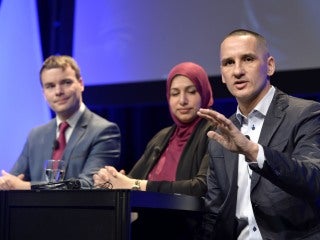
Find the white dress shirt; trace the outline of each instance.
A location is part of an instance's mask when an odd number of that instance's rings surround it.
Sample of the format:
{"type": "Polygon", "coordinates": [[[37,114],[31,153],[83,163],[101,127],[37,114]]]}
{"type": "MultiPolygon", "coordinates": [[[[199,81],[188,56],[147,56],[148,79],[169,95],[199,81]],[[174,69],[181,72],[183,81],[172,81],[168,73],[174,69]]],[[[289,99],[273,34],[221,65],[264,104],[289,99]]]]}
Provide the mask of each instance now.
{"type": "MultiPolygon", "coordinates": [[[[260,231],[255,219],[253,211],[250,197],[251,179],[252,171],[249,167],[245,159],[244,155],[239,154],[238,171],[238,189],[237,196],[236,217],[239,219],[245,219],[248,221],[248,225],[243,229],[241,233],[238,237],[238,240],[261,240],[262,238],[260,231]]],[[[247,116],[245,116],[241,113],[239,108],[237,109],[236,118],[240,121],[241,125],[241,132],[244,134],[249,136],[251,141],[258,143],[265,116],[266,116],[269,107],[275,92],[275,88],[271,87],[267,94],[247,116]]],[[[258,155],[257,159],[259,168],[262,168],[265,160],[264,152],[262,147],[259,143],[259,148],[258,155]]]]}

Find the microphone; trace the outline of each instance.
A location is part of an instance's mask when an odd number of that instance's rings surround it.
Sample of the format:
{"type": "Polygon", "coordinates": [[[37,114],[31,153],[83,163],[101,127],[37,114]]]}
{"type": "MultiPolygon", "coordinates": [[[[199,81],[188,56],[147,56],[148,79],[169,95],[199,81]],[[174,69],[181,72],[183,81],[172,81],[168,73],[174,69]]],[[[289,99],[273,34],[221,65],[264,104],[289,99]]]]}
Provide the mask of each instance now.
{"type": "Polygon", "coordinates": [[[40,184],[35,184],[31,185],[31,189],[34,190],[44,190],[53,189],[72,190],[76,190],[81,189],[81,183],[79,179],[76,179],[72,178],[67,180],[57,182],[40,184]]]}
{"type": "Polygon", "coordinates": [[[156,146],[154,149],[155,154],[159,154],[161,149],[160,148],[159,146],[156,146]]]}
{"type": "Polygon", "coordinates": [[[52,150],[57,150],[59,147],[59,143],[57,139],[55,139],[53,143],[52,150]]]}
{"type": "Polygon", "coordinates": [[[160,154],[160,150],[161,150],[159,146],[156,146],[153,151],[154,151],[153,154],[153,159],[154,159],[158,158],[160,154]]]}
{"type": "Polygon", "coordinates": [[[79,179],[78,179],[70,178],[72,179],[67,180],[66,185],[67,185],[67,189],[70,190],[81,189],[81,183],[79,179]]]}

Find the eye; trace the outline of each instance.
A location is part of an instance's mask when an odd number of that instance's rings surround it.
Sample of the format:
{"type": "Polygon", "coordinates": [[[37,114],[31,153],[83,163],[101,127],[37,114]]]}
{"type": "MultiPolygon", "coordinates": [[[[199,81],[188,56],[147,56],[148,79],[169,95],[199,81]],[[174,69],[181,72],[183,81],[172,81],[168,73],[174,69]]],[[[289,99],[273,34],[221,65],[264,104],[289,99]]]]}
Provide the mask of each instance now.
{"type": "Polygon", "coordinates": [[[222,66],[226,66],[234,64],[234,61],[231,59],[227,59],[222,61],[222,66]]]}
{"type": "Polygon", "coordinates": [[[193,95],[197,93],[197,89],[194,87],[192,87],[187,90],[188,93],[193,95]]]}
{"type": "Polygon", "coordinates": [[[171,90],[170,92],[170,96],[175,96],[179,95],[179,91],[177,90],[171,90]]]}
{"type": "Polygon", "coordinates": [[[56,86],[53,84],[46,84],[45,83],[44,88],[49,90],[54,88],[56,86]]]}
{"type": "Polygon", "coordinates": [[[65,85],[71,85],[73,82],[74,81],[70,79],[66,79],[62,81],[62,84],[65,85]]]}
{"type": "Polygon", "coordinates": [[[255,57],[250,55],[245,55],[247,56],[244,56],[243,60],[246,62],[251,62],[255,60],[255,57]]]}

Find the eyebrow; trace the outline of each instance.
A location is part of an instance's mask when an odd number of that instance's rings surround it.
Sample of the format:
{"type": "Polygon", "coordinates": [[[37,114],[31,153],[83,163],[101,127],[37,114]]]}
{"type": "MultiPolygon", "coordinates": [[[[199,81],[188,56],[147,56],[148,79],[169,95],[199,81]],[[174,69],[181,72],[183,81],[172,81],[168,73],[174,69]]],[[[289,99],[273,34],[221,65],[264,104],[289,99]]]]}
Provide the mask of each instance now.
{"type": "MultiPolygon", "coordinates": [[[[256,58],[257,58],[257,55],[254,53],[245,53],[243,54],[242,54],[240,58],[242,59],[247,57],[256,58]]],[[[234,57],[229,57],[221,59],[221,63],[224,63],[228,61],[234,61],[234,57]]]]}
{"type": "MultiPolygon", "coordinates": [[[[188,85],[184,87],[183,88],[183,89],[196,88],[196,86],[192,84],[193,85],[188,85]]],[[[174,87],[170,88],[170,90],[180,90],[180,88],[178,87],[174,87]]]]}

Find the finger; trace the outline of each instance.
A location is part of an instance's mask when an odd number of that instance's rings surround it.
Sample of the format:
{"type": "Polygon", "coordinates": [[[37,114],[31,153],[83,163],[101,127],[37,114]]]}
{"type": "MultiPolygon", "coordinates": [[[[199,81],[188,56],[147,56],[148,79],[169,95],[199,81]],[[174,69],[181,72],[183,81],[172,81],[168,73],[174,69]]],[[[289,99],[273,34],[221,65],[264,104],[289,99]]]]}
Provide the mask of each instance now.
{"type": "Polygon", "coordinates": [[[94,181],[101,183],[102,183],[109,180],[109,177],[104,175],[101,175],[101,176],[97,174],[97,175],[93,177],[94,181]]]}
{"type": "Polygon", "coordinates": [[[103,175],[101,178],[101,182],[103,183],[104,182],[110,181],[110,177],[107,175],[103,175]]]}
{"type": "Polygon", "coordinates": [[[94,182],[94,186],[97,186],[95,187],[99,186],[99,187],[106,181],[104,181],[97,175],[93,177],[94,182]]]}
{"type": "Polygon", "coordinates": [[[17,177],[21,180],[25,179],[24,178],[24,174],[19,174],[17,177]]]}
{"type": "Polygon", "coordinates": [[[223,136],[218,133],[214,131],[209,131],[207,134],[208,137],[214,140],[223,145],[225,144],[226,140],[223,136]]]}
{"type": "Polygon", "coordinates": [[[5,181],[3,177],[0,177],[0,190],[4,190],[5,181]]]}
{"type": "Polygon", "coordinates": [[[97,188],[101,188],[102,184],[101,182],[94,182],[94,187],[97,188]]]}
{"type": "Polygon", "coordinates": [[[117,172],[117,170],[112,166],[106,166],[106,169],[110,172],[117,172]]]}
{"type": "Polygon", "coordinates": [[[109,175],[108,171],[105,169],[100,169],[102,170],[98,170],[100,171],[94,175],[97,175],[93,177],[98,181],[101,182],[109,181],[110,178],[109,175]]]}
{"type": "Polygon", "coordinates": [[[95,174],[98,174],[98,176],[103,177],[101,176],[108,175],[108,173],[107,169],[103,168],[102,168],[95,174]]]}
{"type": "Polygon", "coordinates": [[[9,187],[8,180],[4,177],[0,177],[0,189],[3,190],[10,190],[10,185],[9,187]]]}
{"type": "Polygon", "coordinates": [[[214,131],[208,131],[207,134],[208,137],[215,140],[218,138],[216,137],[220,134],[218,134],[214,131]]]}
{"type": "Polygon", "coordinates": [[[221,126],[230,128],[230,127],[234,126],[234,125],[231,120],[224,116],[223,114],[216,112],[215,115],[215,119],[217,123],[221,126]]]}
{"type": "Polygon", "coordinates": [[[197,113],[198,116],[206,119],[209,121],[214,122],[215,121],[213,117],[208,113],[203,112],[199,110],[197,113]]]}
{"type": "Polygon", "coordinates": [[[1,170],[1,173],[3,176],[10,175],[9,173],[4,170],[1,170]]]}
{"type": "Polygon", "coordinates": [[[100,178],[98,174],[94,174],[93,177],[94,182],[99,181],[100,178]]]}
{"type": "Polygon", "coordinates": [[[216,127],[219,123],[219,119],[216,118],[217,114],[219,114],[219,113],[209,109],[201,109],[197,112],[198,116],[199,116],[206,119],[206,120],[210,121],[212,125],[216,128],[216,127]]]}
{"type": "Polygon", "coordinates": [[[110,174],[114,177],[116,178],[118,173],[118,172],[114,167],[110,166],[108,166],[107,170],[109,174],[110,174]]]}

